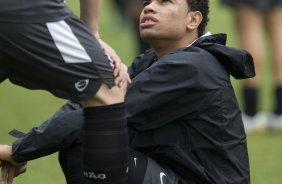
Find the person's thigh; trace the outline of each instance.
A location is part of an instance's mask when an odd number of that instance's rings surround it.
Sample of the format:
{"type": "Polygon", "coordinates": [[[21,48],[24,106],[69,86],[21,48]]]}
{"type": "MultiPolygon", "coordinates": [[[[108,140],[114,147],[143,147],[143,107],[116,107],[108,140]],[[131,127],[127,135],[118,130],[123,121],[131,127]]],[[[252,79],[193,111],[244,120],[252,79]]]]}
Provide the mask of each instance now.
{"type": "Polygon", "coordinates": [[[246,6],[255,10],[261,13],[261,14],[265,14],[266,13],[272,9],[277,6],[280,6],[282,4],[282,0],[221,0],[222,3],[230,6],[235,7],[246,6]]]}
{"type": "Polygon", "coordinates": [[[48,90],[56,96],[63,98],[81,101],[87,100],[95,94],[103,82],[112,87],[114,83],[114,78],[112,68],[99,43],[84,24],[74,17],[60,21],[41,24],[17,24],[1,23],[0,28],[0,52],[4,53],[9,58],[3,63],[9,68],[9,79],[14,83],[30,89],[41,89],[48,90]]]}
{"type": "Polygon", "coordinates": [[[162,167],[162,166],[152,159],[136,151],[130,149],[129,167],[128,180],[127,184],[178,184],[178,178],[170,169],[162,167]]]}

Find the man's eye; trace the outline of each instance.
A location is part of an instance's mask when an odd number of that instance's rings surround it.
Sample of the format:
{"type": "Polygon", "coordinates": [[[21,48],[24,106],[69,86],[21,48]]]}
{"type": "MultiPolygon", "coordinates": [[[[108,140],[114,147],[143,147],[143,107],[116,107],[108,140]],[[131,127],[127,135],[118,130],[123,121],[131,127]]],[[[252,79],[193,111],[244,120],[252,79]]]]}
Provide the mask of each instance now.
{"type": "Polygon", "coordinates": [[[163,4],[164,3],[172,2],[172,0],[162,0],[163,4]]]}
{"type": "Polygon", "coordinates": [[[152,2],[150,1],[143,1],[143,7],[144,7],[150,4],[152,2]]]}

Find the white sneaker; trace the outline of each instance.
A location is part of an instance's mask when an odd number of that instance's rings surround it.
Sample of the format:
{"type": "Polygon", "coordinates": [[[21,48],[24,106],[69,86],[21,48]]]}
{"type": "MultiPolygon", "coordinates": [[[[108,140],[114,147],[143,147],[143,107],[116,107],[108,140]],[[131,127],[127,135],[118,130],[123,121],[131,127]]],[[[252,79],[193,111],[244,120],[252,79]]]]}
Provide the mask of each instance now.
{"type": "Polygon", "coordinates": [[[243,123],[245,128],[245,130],[247,133],[256,132],[264,132],[266,130],[267,126],[266,127],[267,123],[268,115],[265,113],[259,112],[261,113],[258,113],[254,116],[249,116],[243,113],[242,116],[243,123]]]}
{"type": "Polygon", "coordinates": [[[269,117],[268,126],[269,130],[272,131],[282,131],[282,115],[279,115],[273,114],[269,117]]]}

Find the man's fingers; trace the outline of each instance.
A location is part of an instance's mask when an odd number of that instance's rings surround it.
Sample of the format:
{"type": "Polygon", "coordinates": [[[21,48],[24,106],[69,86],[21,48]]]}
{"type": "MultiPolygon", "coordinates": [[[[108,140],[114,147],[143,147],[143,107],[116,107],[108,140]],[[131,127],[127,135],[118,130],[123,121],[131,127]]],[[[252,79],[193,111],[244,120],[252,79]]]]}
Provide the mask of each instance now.
{"type": "Polygon", "coordinates": [[[113,49],[111,52],[112,53],[105,52],[109,59],[112,64],[113,62],[114,68],[119,68],[121,65],[121,60],[117,55],[113,49]]]}
{"type": "Polygon", "coordinates": [[[26,172],[27,166],[26,168],[26,164],[24,165],[17,167],[16,171],[15,169],[14,177],[16,177],[21,174],[26,172]]]}
{"type": "Polygon", "coordinates": [[[122,64],[121,66],[120,62],[118,62],[114,61],[114,76],[117,77],[121,75],[122,71],[122,64]]]}
{"type": "Polygon", "coordinates": [[[127,73],[126,77],[128,85],[129,84],[131,83],[131,79],[129,75],[127,73]]]}
{"type": "Polygon", "coordinates": [[[23,165],[18,165],[16,166],[9,163],[5,161],[2,161],[1,174],[0,184],[12,184],[15,177],[25,172],[26,170],[26,163],[22,164],[23,165]]]}
{"type": "Polygon", "coordinates": [[[116,53],[114,49],[105,42],[103,40],[99,39],[98,40],[99,42],[104,51],[104,53],[109,59],[111,65],[115,70],[115,68],[119,68],[121,64],[121,60],[117,54],[116,53]]]}
{"type": "Polygon", "coordinates": [[[127,75],[126,77],[125,72],[127,73],[127,70],[126,72],[122,63],[121,60],[112,47],[111,47],[106,43],[102,40],[100,39],[98,40],[101,45],[104,51],[104,54],[107,56],[111,66],[114,70],[113,74],[115,78],[115,85],[117,86],[121,86],[127,79],[128,81],[127,75]]]}
{"type": "Polygon", "coordinates": [[[121,63],[122,63],[120,58],[116,55],[114,57],[113,55],[113,60],[116,68],[117,68],[121,67],[121,63]]]}
{"type": "Polygon", "coordinates": [[[127,74],[126,75],[125,70],[123,67],[122,72],[123,73],[120,73],[119,77],[120,79],[118,85],[120,88],[126,83],[127,83],[126,79],[127,80],[126,76],[127,74]]]}
{"type": "Polygon", "coordinates": [[[8,184],[12,184],[13,182],[14,177],[15,173],[15,171],[16,167],[11,165],[10,163],[8,166],[8,174],[7,178],[8,184]]]}
{"type": "Polygon", "coordinates": [[[122,64],[119,70],[117,69],[114,70],[114,73],[118,75],[116,76],[115,81],[115,85],[119,87],[125,86],[123,85],[125,84],[130,84],[131,82],[131,80],[129,76],[127,71],[128,69],[126,65],[122,64]]]}
{"type": "Polygon", "coordinates": [[[126,81],[129,85],[131,82],[131,81],[130,77],[128,73],[128,67],[124,64],[122,64],[124,68],[125,72],[125,75],[126,81]]]}
{"type": "Polygon", "coordinates": [[[122,67],[122,72],[121,76],[122,74],[121,78],[122,76],[122,81],[120,83],[121,86],[120,87],[126,83],[126,84],[130,84],[131,82],[131,80],[128,73],[128,67],[124,64],[123,63],[121,69],[122,67]]]}
{"type": "Polygon", "coordinates": [[[121,83],[123,79],[123,71],[122,73],[123,70],[121,66],[120,68],[116,68],[114,71],[115,81],[115,85],[118,86],[119,86],[120,82],[121,83]]]}
{"type": "Polygon", "coordinates": [[[114,71],[114,77],[116,77],[116,79],[119,75],[121,68],[115,68],[114,71]]]}
{"type": "Polygon", "coordinates": [[[8,170],[7,164],[2,162],[1,173],[1,175],[0,184],[7,184],[8,170]]]}

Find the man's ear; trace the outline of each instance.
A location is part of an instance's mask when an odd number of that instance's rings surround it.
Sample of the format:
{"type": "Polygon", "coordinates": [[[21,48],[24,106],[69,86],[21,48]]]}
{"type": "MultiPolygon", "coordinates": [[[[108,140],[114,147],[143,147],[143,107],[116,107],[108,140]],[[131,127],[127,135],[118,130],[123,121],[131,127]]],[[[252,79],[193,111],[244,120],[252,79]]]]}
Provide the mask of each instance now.
{"type": "Polygon", "coordinates": [[[197,11],[192,11],[188,13],[187,18],[187,27],[189,30],[193,30],[197,29],[201,22],[202,22],[203,17],[201,13],[202,12],[197,11]]]}

